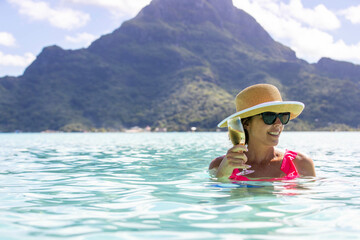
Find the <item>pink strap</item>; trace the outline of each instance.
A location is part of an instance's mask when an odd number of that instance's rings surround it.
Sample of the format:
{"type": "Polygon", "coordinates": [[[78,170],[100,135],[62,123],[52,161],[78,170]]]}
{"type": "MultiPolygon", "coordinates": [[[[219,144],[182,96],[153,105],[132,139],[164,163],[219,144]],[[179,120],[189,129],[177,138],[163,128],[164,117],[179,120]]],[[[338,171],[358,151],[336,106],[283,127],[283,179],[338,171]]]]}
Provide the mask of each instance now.
{"type": "Polygon", "coordinates": [[[283,160],[282,164],[281,169],[286,175],[285,178],[288,179],[293,179],[299,177],[300,177],[296,168],[293,162],[297,155],[297,152],[289,151],[291,150],[286,150],[283,160]]]}
{"type": "Polygon", "coordinates": [[[241,175],[236,175],[241,172],[240,171],[239,169],[234,169],[230,177],[229,178],[229,179],[239,181],[252,181],[246,177],[241,175]]]}

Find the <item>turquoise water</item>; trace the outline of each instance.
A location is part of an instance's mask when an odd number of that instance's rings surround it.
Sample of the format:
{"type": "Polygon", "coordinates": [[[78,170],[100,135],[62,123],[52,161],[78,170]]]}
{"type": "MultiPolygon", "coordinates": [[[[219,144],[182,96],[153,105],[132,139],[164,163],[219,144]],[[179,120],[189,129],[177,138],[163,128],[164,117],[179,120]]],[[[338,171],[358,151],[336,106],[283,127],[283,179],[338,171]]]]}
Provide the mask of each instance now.
{"type": "Polygon", "coordinates": [[[299,132],[284,132],[279,147],[300,151],[313,157],[318,177],[285,182],[245,184],[220,183],[210,177],[207,168],[211,159],[225,153],[230,144],[225,133],[145,133],[131,134],[127,133],[45,134],[0,134],[0,239],[90,239],[290,239],[303,239],[308,236],[312,239],[354,239],[360,236],[360,145],[360,133],[299,132]]]}

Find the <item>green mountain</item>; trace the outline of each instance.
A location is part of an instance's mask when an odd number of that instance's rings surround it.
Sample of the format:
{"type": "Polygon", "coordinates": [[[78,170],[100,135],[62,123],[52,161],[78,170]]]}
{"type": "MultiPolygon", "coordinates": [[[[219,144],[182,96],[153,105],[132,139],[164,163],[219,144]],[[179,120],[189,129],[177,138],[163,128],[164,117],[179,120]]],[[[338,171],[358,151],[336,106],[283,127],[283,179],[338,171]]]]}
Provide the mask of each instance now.
{"type": "Polygon", "coordinates": [[[234,7],[231,0],[154,0],[134,18],[123,23],[121,27],[93,42],[87,49],[65,50],[57,46],[46,47],[20,77],[5,77],[0,79],[0,131],[35,131],[86,128],[107,128],[120,129],[135,126],[166,127],[170,130],[187,130],[194,126],[204,130],[214,130],[218,122],[233,112],[235,108],[233,100],[238,91],[252,84],[263,82],[275,84],[282,92],[285,100],[300,100],[306,104],[303,114],[290,125],[289,129],[311,129],[322,128],[337,124],[342,124],[355,128],[359,126],[360,108],[357,104],[360,100],[360,66],[324,58],[314,65],[296,58],[296,53],[289,48],[273,40],[267,32],[249,15],[243,11],[234,7]]]}

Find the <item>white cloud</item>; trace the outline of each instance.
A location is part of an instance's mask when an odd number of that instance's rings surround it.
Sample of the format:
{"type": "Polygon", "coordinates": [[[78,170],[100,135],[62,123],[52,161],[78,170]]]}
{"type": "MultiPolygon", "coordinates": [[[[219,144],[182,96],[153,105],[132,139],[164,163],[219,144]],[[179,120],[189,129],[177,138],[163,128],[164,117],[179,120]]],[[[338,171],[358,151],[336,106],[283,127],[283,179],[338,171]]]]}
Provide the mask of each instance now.
{"type": "Polygon", "coordinates": [[[29,17],[34,20],[43,20],[48,21],[51,25],[61,29],[65,29],[69,30],[78,28],[84,26],[89,21],[90,17],[89,15],[82,12],[73,10],[69,8],[57,8],[55,9],[50,7],[48,3],[42,1],[24,0],[7,0],[11,3],[15,5],[19,8],[20,13],[29,17]]]}
{"type": "Polygon", "coordinates": [[[66,41],[71,42],[69,43],[81,44],[86,47],[90,45],[97,37],[97,36],[87,33],[79,33],[75,36],[66,36],[66,41]]]}
{"type": "Polygon", "coordinates": [[[7,47],[11,46],[15,46],[16,39],[15,41],[15,39],[11,33],[4,32],[0,32],[0,45],[7,46],[7,47]]]}
{"type": "Polygon", "coordinates": [[[346,19],[350,21],[351,23],[356,24],[360,24],[360,5],[356,6],[353,6],[344,10],[343,10],[339,12],[340,15],[344,15],[346,19]]]}
{"type": "Polygon", "coordinates": [[[144,6],[148,5],[151,1],[152,0],[98,0],[65,0],[68,2],[78,4],[87,5],[91,5],[101,7],[106,9],[110,11],[114,16],[119,17],[131,17],[136,15],[144,6]]]}
{"type": "MultiPolygon", "coordinates": [[[[254,17],[275,40],[287,45],[295,51],[298,57],[306,60],[310,62],[316,62],[322,57],[329,57],[335,59],[356,62],[360,62],[360,43],[352,45],[348,45],[342,40],[335,40],[329,32],[340,27],[340,23],[335,14],[322,5],[318,5],[313,9],[304,8],[300,0],[291,0],[288,5],[278,0],[233,0],[234,5],[242,9],[254,17]]],[[[360,16],[360,11],[357,15],[355,16],[360,16]]]]}
{"type": "Polygon", "coordinates": [[[288,5],[283,3],[280,4],[279,13],[278,17],[285,17],[289,19],[294,19],[311,27],[324,30],[331,30],[338,29],[341,25],[339,20],[335,14],[329,10],[322,4],[318,5],[313,9],[308,9],[303,7],[301,0],[291,0],[288,5]]]}
{"type": "Polygon", "coordinates": [[[6,66],[25,67],[27,66],[34,61],[36,57],[31,53],[27,53],[22,56],[17,55],[5,54],[1,52],[0,53],[0,65],[6,66]]]}

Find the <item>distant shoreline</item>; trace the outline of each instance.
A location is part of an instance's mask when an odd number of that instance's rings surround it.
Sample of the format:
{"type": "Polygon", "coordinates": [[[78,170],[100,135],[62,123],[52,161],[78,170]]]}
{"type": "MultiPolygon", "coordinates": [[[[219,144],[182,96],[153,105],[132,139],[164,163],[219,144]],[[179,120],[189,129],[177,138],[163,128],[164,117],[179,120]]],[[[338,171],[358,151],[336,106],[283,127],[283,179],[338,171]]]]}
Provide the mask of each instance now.
{"type": "MultiPolygon", "coordinates": [[[[212,131],[208,130],[194,131],[145,131],[66,131],[54,131],[50,130],[37,132],[25,131],[4,132],[0,132],[0,134],[29,134],[33,133],[46,134],[67,133],[127,133],[131,134],[142,133],[207,133],[205,132],[212,133],[223,133],[227,132],[227,129],[221,130],[218,130],[220,129],[212,131]]],[[[317,129],[313,130],[284,130],[284,132],[360,132],[360,129],[342,130],[336,130],[320,129],[317,129]]]]}

